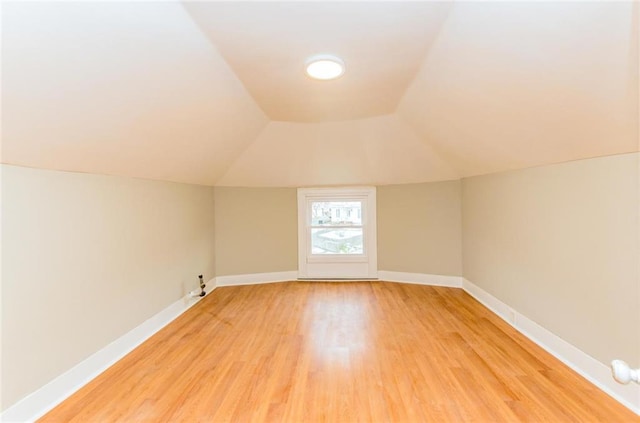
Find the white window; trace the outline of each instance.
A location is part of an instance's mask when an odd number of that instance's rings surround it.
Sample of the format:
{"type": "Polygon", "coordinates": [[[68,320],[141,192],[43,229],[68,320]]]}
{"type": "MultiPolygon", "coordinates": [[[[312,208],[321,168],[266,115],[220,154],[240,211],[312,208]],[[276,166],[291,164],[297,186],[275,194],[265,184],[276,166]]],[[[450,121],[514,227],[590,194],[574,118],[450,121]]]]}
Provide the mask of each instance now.
{"type": "Polygon", "coordinates": [[[298,189],[299,243],[299,278],[377,278],[375,188],[366,186],[365,188],[319,189],[298,189]]]}

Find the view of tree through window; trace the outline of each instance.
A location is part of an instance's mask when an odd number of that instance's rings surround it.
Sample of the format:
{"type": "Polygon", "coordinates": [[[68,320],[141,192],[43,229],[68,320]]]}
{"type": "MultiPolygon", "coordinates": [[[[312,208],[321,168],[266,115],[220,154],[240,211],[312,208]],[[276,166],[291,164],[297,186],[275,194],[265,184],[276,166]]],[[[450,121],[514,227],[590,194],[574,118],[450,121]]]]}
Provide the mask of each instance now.
{"type": "Polygon", "coordinates": [[[360,201],[348,201],[340,202],[333,201],[329,202],[311,202],[311,226],[312,254],[363,254],[362,204],[360,201]]]}

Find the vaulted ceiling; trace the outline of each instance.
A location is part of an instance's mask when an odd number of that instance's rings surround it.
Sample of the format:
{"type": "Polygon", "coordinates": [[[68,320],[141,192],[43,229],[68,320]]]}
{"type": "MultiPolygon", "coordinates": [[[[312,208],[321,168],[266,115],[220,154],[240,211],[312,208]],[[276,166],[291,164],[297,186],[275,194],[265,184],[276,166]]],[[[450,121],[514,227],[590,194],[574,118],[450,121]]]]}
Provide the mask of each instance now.
{"type": "Polygon", "coordinates": [[[638,151],[639,3],[630,2],[341,2],[6,2],[2,4],[2,162],[42,168],[130,176],[211,185],[240,186],[289,186],[381,184],[435,181],[591,157],[638,151]],[[318,53],[338,54],[346,64],[346,74],[334,81],[314,81],[303,74],[306,58],[318,53]]]}

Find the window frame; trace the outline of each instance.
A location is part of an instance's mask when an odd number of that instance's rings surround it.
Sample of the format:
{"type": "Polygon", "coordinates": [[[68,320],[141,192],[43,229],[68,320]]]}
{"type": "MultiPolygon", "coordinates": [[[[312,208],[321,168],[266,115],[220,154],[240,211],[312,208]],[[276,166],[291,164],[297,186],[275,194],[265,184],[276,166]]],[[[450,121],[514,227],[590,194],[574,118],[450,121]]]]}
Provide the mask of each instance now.
{"type": "MultiPolygon", "coordinates": [[[[376,187],[351,187],[347,188],[298,188],[298,269],[300,278],[309,277],[309,268],[317,265],[330,264],[339,267],[341,263],[347,268],[351,264],[367,271],[361,271],[362,277],[371,278],[377,278],[377,249],[376,218],[376,187]],[[362,228],[363,234],[363,254],[312,254],[311,230],[315,228],[328,228],[337,229],[342,228],[362,228]],[[314,226],[312,219],[312,203],[317,202],[334,202],[337,201],[343,202],[352,201],[361,202],[361,225],[314,226]]],[[[352,274],[346,271],[346,275],[352,274]]]]}

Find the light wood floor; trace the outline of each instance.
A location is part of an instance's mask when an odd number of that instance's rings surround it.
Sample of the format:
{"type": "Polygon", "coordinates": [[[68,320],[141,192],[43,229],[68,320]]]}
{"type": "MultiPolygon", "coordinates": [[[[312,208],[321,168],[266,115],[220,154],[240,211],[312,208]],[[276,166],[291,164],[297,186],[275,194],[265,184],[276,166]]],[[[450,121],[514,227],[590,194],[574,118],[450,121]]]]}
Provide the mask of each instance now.
{"type": "Polygon", "coordinates": [[[321,283],[316,282],[290,282],[264,285],[218,288],[198,304],[40,420],[47,422],[247,422],[472,422],[639,422],[639,418],[519,334],[460,289],[377,282],[321,283]]]}

